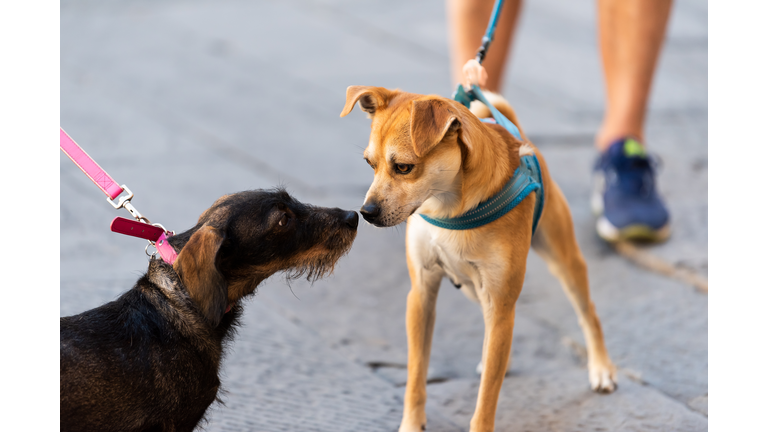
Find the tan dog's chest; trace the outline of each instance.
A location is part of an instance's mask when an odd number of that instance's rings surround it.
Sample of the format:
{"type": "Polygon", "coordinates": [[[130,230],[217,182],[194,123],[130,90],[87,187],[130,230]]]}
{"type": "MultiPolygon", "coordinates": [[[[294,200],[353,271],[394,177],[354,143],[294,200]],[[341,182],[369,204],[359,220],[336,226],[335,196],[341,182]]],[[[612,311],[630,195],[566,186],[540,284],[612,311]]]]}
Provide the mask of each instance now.
{"type": "Polygon", "coordinates": [[[411,258],[418,267],[431,272],[439,271],[443,273],[456,285],[461,285],[461,291],[471,300],[479,302],[481,296],[488,296],[488,290],[499,289],[499,276],[510,264],[511,257],[504,249],[498,239],[492,239],[487,236],[479,235],[471,231],[458,231],[441,229],[428,223],[417,214],[408,219],[407,240],[411,258]]]}

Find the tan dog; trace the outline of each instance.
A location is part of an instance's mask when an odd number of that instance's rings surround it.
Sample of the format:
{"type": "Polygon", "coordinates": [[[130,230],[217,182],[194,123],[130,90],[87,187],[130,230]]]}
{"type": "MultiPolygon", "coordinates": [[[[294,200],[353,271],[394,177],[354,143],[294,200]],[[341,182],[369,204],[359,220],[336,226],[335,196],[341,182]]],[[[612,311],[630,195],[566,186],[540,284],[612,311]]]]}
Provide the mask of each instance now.
{"type": "MultiPolygon", "coordinates": [[[[467,297],[481,304],[485,323],[481,380],[475,413],[471,421],[471,431],[491,431],[494,427],[497,400],[508,365],[512,340],[516,302],[522,289],[530,245],[546,261],[551,271],[561,282],[576,311],[587,342],[589,378],[592,388],[601,393],[615,390],[616,370],[607,353],[598,316],[590,299],[586,265],[576,241],[569,207],[560,189],[550,176],[545,162],[539,151],[529,143],[517,140],[501,126],[481,122],[478,117],[459,103],[439,96],[425,96],[377,87],[349,86],[342,117],[348,114],[357,102],[372,120],[370,140],[363,156],[376,172],[361,212],[367,221],[379,227],[391,227],[407,219],[406,254],[412,286],[407,300],[408,372],[401,432],[425,430],[426,381],[434,323],[436,298],[441,279],[446,275],[467,297]],[[499,191],[520,164],[520,156],[534,152],[540,163],[545,194],[543,211],[535,236],[531,239],[535,194],[531,194],[510,212],[490,224],[470,230],[448,230],[426,223],[416,212],[435,218],[454,217],[470,210],[499,191]]],[[[517,126],[518,122],[512,109],[501,97],[489,94],[494,105],[517,126]]],[[[488,109],[482,106],[472,110],[480,116],[489,116],[488,109]]]]}

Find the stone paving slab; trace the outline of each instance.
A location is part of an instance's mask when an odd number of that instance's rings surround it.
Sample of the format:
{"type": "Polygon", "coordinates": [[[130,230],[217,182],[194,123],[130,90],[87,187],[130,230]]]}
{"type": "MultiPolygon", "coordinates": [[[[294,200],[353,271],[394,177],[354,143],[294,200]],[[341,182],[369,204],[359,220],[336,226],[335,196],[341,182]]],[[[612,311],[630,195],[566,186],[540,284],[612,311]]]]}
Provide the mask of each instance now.
{"type": "MultiPolygon", "coordinates": [[[[497,413],[497,429],[508,431],[696,431],[707,430],[707,420],[684,405],[677,405],[662,394],[628,380],[624,375],[619,391],[609,396],[592,393],[584,383],[583,377],[584,371],[574,371],[569,373],[517,376],[507,378],[503,384],[499,399],[499,409],[497,413]]],[[[458,424],[468,424],[472,414],[467,408],[474,406],[479,385],[477,381],[459,380],[430,386],[428,395],[439,404],[441,411],[458,424]]]]}
{"type": "MultiPolygon", "coordinates": [[[[364,366],[351,363],[338,352],[324,344],[321,338],[312,336],[307,330],[269,308],[268,304],[253,301],[248,306],[249,312],[243,322],[245,337],[239,338],[227,360],[222,374],[225,385],[224,406],[218,406],[212,412],[206,430],[303,431],[369,431],[396,430],[399,424],[402,401],[401,392],[373,374],[364,366]]],[[[437,430],[455,431],[462,430],[433,410],[437,430]]]]}
{"type": "MultiPolygon", "coordinates": [[[[358,209],[372,177],[362,158],[370,123],[358,109],[345,119],[338,119],[348,84],[377,85],[421,93],[451,94],[443,1],[290,0],[278,2],[169,0],[163,1],[78,1],[61,3],[61,126],[120,182],[128,184],[137,195],[133,203],[150,218],[176,230],[187,229],[218,196],[240,190],[285,185],[298,199],[321,205],[358,209]]],[[[579,241],[590,267],[591,287],[610,353],[621,369],[619,391],[606,397],[589,392],[583,356],[583,339],[570,304],[540,259],[531,253],[517,316],[512,367],[504,383],[497,416],[497,430],[706,430],[708,409],[708,297],[680,283],[645,271],[622,259],[596,237],[589,204],[592,137],[602,118],[603,96],[592,0],[526,2],[504,93],[515,107],[526,131],[541,150],[570,203],[579,241]]],[[[296,280],[289,288],[279,275],[267,280],[246,307],[244,323],[224,365],[226,405],[213,408],[205,430],[396,430],[400,419],[407,355],[403,313],[409,282],[404,254],[404,226],[382,231],[363,223],[351,253],[341,260],[334,275],[312,285],[296,280]]],[[[676,1],[650,104],[647,141],[663,162],[659,183],[672,208],[673,237],[668,243],[646,249],[670,262],[706,274],[708,262],[707,3],[699,0],[676,1]]],[[[118,214],[64,155],[60,165],[61,316],[70,315],[111,300],[129,288],[147,267],[141,241],[108,232],[109,221],[118,214]]],[[[428,389],[429,431],[467,430],[479,381],[474,371],[482,346],[483,324],[479,308],[445,282],[440,295],[428,389]]]]}

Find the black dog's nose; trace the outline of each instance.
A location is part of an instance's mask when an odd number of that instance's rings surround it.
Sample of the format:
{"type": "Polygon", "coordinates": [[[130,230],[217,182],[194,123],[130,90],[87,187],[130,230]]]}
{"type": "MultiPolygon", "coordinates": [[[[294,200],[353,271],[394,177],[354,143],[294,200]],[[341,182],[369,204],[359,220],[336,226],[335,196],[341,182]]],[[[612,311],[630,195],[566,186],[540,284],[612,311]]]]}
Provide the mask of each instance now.
{"type": "Polygon", "coordinates": [[[369,203],[362,206],[360,212],[363,216],[368,222],[372,222],[374,220],[379,216],[381,208],[377,204],[373,203],[369,203]]]}
{"type": "Polygon", "coordinates": [[[348,226],[353,229],[355,229],[358,227],[359,217],[356,211],[348,211],[344,217],[343,216],[343,220],[346,224],[348,226]]]}

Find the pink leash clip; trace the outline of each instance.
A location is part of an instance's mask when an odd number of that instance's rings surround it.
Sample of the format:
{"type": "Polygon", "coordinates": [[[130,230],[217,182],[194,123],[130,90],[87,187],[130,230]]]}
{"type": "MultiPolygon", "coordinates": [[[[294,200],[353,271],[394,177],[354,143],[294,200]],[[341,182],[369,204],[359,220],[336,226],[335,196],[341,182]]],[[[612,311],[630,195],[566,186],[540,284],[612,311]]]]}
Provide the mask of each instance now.
{"type": "Polygon", "coordinates": [[[118,233],[146,239],[153,244],[164,261],[170,264],[174,263],[178,255],[167,240],[169,236],[164,228],[120,217],[116,217],[112,222],[110,226],[111,231],[118,233]]]}

